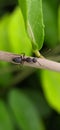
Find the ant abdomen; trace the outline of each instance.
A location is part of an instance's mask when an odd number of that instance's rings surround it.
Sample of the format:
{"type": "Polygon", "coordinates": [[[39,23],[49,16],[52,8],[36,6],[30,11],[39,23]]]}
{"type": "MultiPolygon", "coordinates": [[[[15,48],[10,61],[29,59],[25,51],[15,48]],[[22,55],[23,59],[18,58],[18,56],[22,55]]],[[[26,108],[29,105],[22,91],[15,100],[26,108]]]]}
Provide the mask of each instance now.
{"type": "Polygon", "coordinates": [[[18,63],[22,63],[22,56],[18,57],[14,57],[12,60],[14,62],[18,63]]]}

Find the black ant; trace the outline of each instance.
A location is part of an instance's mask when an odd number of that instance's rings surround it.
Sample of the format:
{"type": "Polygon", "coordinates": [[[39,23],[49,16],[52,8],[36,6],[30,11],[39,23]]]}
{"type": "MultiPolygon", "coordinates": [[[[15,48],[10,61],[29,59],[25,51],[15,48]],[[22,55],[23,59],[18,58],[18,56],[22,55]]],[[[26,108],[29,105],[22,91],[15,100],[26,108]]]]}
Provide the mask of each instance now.
{"type": "Polygon", "coordinates": [[[24,54],[23,56],[15,57],[12,59],[12,61],[17,63],[21,63],[21,64],[25,62],[32,63],[36,63],[37,61],[37,59],[36,58],[32,58],[28,57],[26,58],[24,54]]]}

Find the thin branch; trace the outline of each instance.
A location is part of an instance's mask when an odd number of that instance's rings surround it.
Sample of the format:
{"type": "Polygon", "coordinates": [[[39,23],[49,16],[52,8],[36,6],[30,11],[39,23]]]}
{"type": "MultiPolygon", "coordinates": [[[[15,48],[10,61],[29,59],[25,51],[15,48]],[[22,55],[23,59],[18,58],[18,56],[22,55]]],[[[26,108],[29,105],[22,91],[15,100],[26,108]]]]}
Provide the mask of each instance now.
{"type": "MultiPolygon", "coordinates": [[[[60,63],[56,62],[43,58],[36,58],[37,62],[33,63],[35,62],[29,63],[24,61],[23,65],[26,66],[28,66],[42,69],[46,69],[55,71],[60,72],[60,63]]],[[[0,61],[10,62],[14,64],[19,64],[19,63],[13,62],[13,58],[21,56],[21,55],[11,53],[2,51],[0,51],[0,61]]],[[[27,58],[27,56],[24,57],[27,58]]],[[[32,58],[34,57],[29,57],[32,58]]],[[[22,63],[20,63],[20,64],[21,64],[22,63]]]]}

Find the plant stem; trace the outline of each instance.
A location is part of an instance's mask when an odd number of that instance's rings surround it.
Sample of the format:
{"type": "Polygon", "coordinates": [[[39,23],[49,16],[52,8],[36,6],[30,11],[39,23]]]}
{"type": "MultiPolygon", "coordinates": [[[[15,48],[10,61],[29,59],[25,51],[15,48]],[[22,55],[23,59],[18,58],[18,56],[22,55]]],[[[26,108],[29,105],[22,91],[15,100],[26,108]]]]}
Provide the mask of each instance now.
{"type": "Polygon", "coordinates": [[[40,58],[44,58],[38,50],[34,50],[36,51],[32,51],[35,53],[36,57],[40,58]]]}
{"type": "MultiPolygon", "coordinates": [[[[45,69],[55,71],[60,72],[60,63],[56,62],[43,58],[37,58],[36,56],[36,60],[38,60],[34,63],[35,62],[29,63],[24,61],[23,65],[26,66],[28,66],[41,69],[45,69]]],[[[12,58],[13,60],[13,58],[21,56],[21,55],[11,53],[2,51],[0,51],[0,59],[1,61],[10,62],[14,64],[22,64],[20,63],[13,62],[12,58]]],[[[27,56],[24,57],[27,58],[27,56]]],[[[34,57],[29,57],[32,58],[34,57]]]]}

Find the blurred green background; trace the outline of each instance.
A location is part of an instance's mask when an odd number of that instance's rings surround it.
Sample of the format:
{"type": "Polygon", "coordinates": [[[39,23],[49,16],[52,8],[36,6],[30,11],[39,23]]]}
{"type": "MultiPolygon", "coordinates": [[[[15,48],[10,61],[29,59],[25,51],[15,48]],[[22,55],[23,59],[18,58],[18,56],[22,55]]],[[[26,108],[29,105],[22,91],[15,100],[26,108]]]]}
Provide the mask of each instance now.
{"type": "MultiPolygon", "coordinates": [[[[0,130],[60,130],[60,73],[45,70],[41,70],[25,67],[21,65],[13,65],[9,63],[4,62],[0,62],[0,130]]],[[[29,38],[25,27],[25,23],[23,14],[20,9],[20,0],[14,0],[16,1],[10,0],[0,0],[0,50],[6,51],[19,54],[21,53],[25,53],[27,55],[33,55],[32,47],[30,38],[29,38]]],[[[42,3],[43,16],[44,26],[44,43],[41,52],[47,58],[55,60],[59,62],[60,60],[60,33],[60,5],[59,0],[43,0],[42,3]]],[[[36,34],[35,38],[40,42],[40,40],[38,36],[41,36],[39,32],[39,27],[40,23],[35,23],[37,26],[38,31],[34,30],[32,30],[36,32],[33,33],[36,34]],[[37,32],[38,32],[39,35],[37,35],[37,32]]],[[[35,19],[32,17],[31,19],[32,9],[30,16],[32,23],[34,23],[35,19]]],[[[38,0],[35,0],[36,3],[38,4],[38,0]]],[[[37,13],[36,19],[37,19],[38,15],[38,10],[37,13]]],[[[21,0],[23,4],[24,4],[24,0],[21,0]]],[[[38,42],[38,46],[40,47],[40,45],[38,42]]],[[[36,8],[37,10],[37,5],[36,8]]]]}

